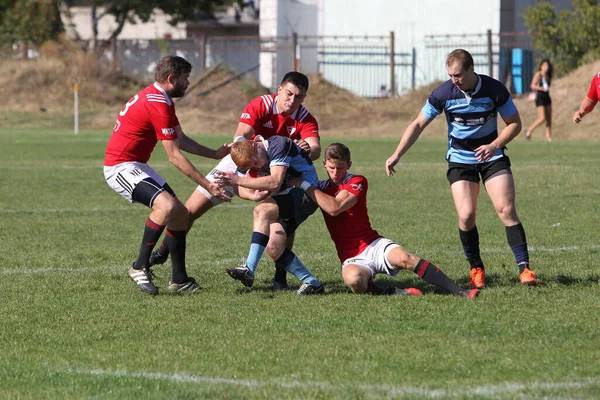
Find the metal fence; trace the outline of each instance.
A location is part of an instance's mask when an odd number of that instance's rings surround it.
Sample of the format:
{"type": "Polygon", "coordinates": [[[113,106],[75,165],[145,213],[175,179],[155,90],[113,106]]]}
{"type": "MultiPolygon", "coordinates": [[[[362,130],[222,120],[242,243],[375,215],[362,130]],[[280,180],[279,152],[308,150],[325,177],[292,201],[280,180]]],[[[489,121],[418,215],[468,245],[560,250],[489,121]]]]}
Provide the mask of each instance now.
{"type": "MultiPolygon", "coordinates": [[[[534,52],[530,37],[527,33],[497,33],[487,32],[465,34],[429,35],[401,52],[396,51],[402,46],[395,42],[394,32],[381,36],[301,36],[295,35],[283,37],[233,36],[205,36],[198,38],[182,40],[118,40],[101,48],[105,57],[114,67],[129,75],[145,80],[152,79],[157,61],[166,54],[178,54],[192,63],[194,76],[219,62],[237,73],[247,72],[268,88],[275,89],[283,74],[291,70],[298,70],[308,74],[319,73],[328,81],[357,95],[367,97],[392,96],[438,80],[447,80],[445,61],[449,52],[457,48],[464,48],[473,55],[477,72],[487,74],[505,83],[513,92],[520,93],[526,91],[534,70],[534,52]]],[[[21,49],[14,49],[12,58],[26,53],[21,49]]],[[[39,56],[34,49],[28,49],[32,56],[39,56]]]]}
{"type": "Polygon", "coordinates": [[[462,48],[470,52],[473,56],[476,72],[483,73],[502,81],[512,92],[521,93],[529,90],[528,86],[533,74],[535,52],[532,41],[528,33],[524,32],[505,32],[494,34],[490,30],[486,32],[466,34],[429,35],[425,37],[425,60],[422,64],[424,69],[423,73],[432,80],[444,80],[448,79],[445,63],[447,55],[454,49],[462,48]]]}
{"type": "MultiPolygon", "coordinates": [[[[262,80],[264,85],[274,89],[282,75],[289,70],[298,70],[309,74],[318,72],[334,84],[360,96],[373,97],[394,95],[415,87],[416,53],[415,49],[404,53],[395,53],[394,48],[394,33],[388,36],[323,36],[251,37],[213,36],[187,40],[131,41],[117,41],[114,50],[116,57],[115,64],[125,73],[143,79],[150,77],[158,59],[164,54],[178,54],[192,63],[195,72],[199,72],[219,62],[238,73],[251,70],[250,74],[259,79],[261,74],[271,76],[268,80],[262,80]]],[[[106,56],[110,58],[112,51],[106,51],[106,56]]]]}

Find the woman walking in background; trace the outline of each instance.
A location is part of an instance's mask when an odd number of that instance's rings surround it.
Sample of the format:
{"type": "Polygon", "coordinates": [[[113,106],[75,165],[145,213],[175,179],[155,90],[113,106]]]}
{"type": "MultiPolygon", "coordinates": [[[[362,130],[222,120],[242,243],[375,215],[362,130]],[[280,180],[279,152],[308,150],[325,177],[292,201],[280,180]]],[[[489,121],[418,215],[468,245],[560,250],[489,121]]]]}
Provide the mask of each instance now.
{"type": "Polygon", "coordinates": [[[532,80],[530,87],[536,92],[535,103],[538,117],[529,128],[525,132],[525,138],[530,140],[533,130],[540,126],[545,122],[546,126],[546,139],[548,142],[552,142],[551,133],[552,111],[551,99],[549,93],[553,72],[553,67],[548,59],[541,60],[541,62],[532,80]]]}

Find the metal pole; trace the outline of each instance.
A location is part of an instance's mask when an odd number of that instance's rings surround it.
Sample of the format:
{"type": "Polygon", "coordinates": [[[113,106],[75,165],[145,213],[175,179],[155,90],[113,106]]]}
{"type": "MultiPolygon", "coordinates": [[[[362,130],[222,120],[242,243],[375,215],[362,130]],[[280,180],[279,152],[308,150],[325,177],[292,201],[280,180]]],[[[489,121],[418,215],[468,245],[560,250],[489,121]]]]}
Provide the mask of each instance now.
{"type": "Polygon", "coordinates": [[[395,42],[394,31],[391,31],[390,34],[390,96],[396,96],[395,68],[395,42]]]}
{"type": "Polygon", "coordinates": [[[292,35],[292,45],[291,43],[292,49],[292,71],[297,71],[298,67],[297,62],[297,53],[298,37],[296,32],[293,32],[292,35]]]}
{"type": "Polygon", "coordinates": [[[74,80],[74,134],[77,135],[79,134],[79,114],[78,93],[78,82],[76,77],[74,80]]]}
{"type": "Polygon", "coordinates": [[[488,76],[493,77],[493,63],[492,42],[492,32],[489,28],[487,31],[487,47],[488,67],[488,76]]]}
{"type": "Polygon", "coordinates": [[[412,90],[416,89],[416,50],[414,47],[412,50],[412,69],[411,84],[411,88],[412,90]]]}

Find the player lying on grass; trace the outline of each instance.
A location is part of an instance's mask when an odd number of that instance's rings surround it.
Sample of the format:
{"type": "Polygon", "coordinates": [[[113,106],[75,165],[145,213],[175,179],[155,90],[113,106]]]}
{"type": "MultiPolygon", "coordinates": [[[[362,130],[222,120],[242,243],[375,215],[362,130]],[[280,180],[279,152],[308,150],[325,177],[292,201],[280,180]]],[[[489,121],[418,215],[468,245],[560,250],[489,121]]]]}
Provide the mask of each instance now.
{"type": "Polygon", "coordinates": [[[276,262],[304,283],[296,293],[299,295],[324,293],[324,288],[320,281],[314,277],[293,252],[285,246],[285,240],[276,240],[276,244],[270,241],[271,232],[279,232],[279,236],[286,238],[293,234],[299,225],[317,210],[317,205],[307,197],[301,189],[285,187],[284,181],[287,175],[300,177],[302,180],[317,184],[318,178],[314,165],[310,159],[292,139],[281,136],[273,136],[265,140],[260,136],[251,141],[245,140],[237,141],[231,145],[231,157],[240,170],[264,170],[263,176],[251,177],[228,171],[217,171],[215,175],[217,183],[222,187],[237,185],[240,197],[256,200],[261,197],[263,190],[273,194],[254,208],[253,232],[250,249],[245,265],[227,269],[228,274],[248,287],[253,285],[256,268],[267,246],[271,247],[269,253],[276,262]]]}
{"type": "Polygon", "coordinates": [[[392,241],[379,235],[370,225],[367,207],[367,199],[368,181],[364,176],[348,173],[352,163],[348,147],[340,143],[332,143],[325,149],[324,165],[330,179],[318,183],[318,190],[312,182],[301,181],[298,177],[293,179],[294,186],[301,186],[311,199],[317,203],[321,209],[331,237],[335,244],[341,263],[342,277],[353,293],[416,295],[422,294],[417,288],[400,289],[392,288],[383,289],[377,286],[373,280],[377,274],[397,275],[399,270],[406,269],[414,272],[426,282],[438,286],[455,295],[472,298],[478,295],[478,289],[464,289],[456,284],[437,267],[428,261],[414,256],[392,241]]]}

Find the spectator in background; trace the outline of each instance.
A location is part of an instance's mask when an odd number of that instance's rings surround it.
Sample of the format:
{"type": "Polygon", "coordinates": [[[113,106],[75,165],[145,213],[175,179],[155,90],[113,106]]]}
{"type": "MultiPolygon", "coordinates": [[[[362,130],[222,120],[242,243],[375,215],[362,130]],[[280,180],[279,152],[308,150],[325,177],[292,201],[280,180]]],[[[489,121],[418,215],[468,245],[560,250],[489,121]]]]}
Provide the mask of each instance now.
{"type": "Polygon", "coordinates": [[[524,133],[526,139],[531,139],[532,132],[538,127],[545,123],[546,125],[546,141],[551,142],[552,140],[551,134],[552,110],[551,99],[549,93],[549,88],[551,84],[553,73],[553,67],[548,59],[543,59],[540,64],[537,71],[532,79],[530,87],[535,91],[535,101],[538,117],[529,128],[524,133]]]}
{"type": "Polygon", "coordinates": [[[521,130],[521,122],[519,114],[506,87],[493,78],[475,73],[473,59],[470,53],[460,48],[450,53],[445,63],[450,79],[439,86],[432,92],[417,118],[407,127],[394,153],[387,160],[385,165],[388,176],[395,174],[394,167],[435,117],[444,112],[448,126],[447,175],[458,216],[459,234],[465,255],[470,266],[470,280],[473,287],[480,288],[485,285],[485,269],[480,255],[479,236],[476,224],[477,202],[481,180],[496,211],[505,228],[507,240],[514,255],[519,271],[520,283],[533,286],[539,282],[529,267],[529,256],[525,232],[515,209],[515,186],[509,158],[504,154],[505,145],[515,138],[521,130]],[[497,124],[497,116],[501,117],[507,126],[499,132],[497,124]]]}
{"type": "Polygon", "coordinates": [[[600,98],[600,72],[592,79],[589,90],[587,94],[582,100],[578,110],[574,113],[573,120],[577,124],[582,121],[583,117],[591,112],[594,108],[600,98]]]}

